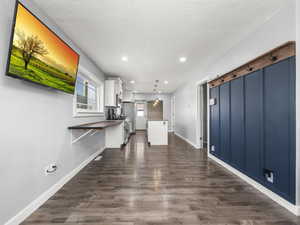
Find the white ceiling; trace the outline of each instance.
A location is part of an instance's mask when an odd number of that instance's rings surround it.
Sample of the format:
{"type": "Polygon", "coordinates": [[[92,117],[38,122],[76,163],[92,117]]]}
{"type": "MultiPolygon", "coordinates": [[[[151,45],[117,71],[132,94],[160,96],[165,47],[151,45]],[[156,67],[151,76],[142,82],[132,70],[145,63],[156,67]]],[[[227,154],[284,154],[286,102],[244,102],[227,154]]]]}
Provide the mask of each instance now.
{"type": "Polygon", "coordinates": [[[193,71],[203,67],[226,51],[261,24],[268,20],[287,0],[87,0],[83,1],[77,0],[34,0],[43,11],[58,24],[63,31],[106,73],[119,76],[128,81],[133,80],[137,82],[133,85],[128,83],[127,88],[142,92],[152,92],[155,80],[161,80],[158,89],[164,92],[171,92],[189,80],[193,71]],[[179,57],[187,57],[186,63],[179,63],[179,57]],[[129,57],[127,63],[121,60],[123,56],[129,57]],[[169,85],[163,84],[163,80],[169,80],[169,85]]]}

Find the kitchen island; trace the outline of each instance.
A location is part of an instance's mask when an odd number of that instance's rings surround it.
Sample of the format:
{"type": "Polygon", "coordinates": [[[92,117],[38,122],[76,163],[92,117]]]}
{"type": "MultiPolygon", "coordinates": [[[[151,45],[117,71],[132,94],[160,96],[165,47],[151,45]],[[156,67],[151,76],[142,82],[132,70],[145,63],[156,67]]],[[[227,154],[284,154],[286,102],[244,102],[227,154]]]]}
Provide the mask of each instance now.
{"type": "Polygon", "coordinates": [[[168,145],[168,121],[166,120],[148,120],[147,123],[147,136],[149,145],[168,145]]]}

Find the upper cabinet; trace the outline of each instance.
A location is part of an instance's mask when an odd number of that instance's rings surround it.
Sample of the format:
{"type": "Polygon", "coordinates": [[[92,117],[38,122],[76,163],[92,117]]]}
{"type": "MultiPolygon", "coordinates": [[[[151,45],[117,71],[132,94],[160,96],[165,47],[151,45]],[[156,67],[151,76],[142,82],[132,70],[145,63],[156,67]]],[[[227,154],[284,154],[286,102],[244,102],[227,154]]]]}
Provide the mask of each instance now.
{"type": "Polygon", "coordinates": [[[133,102],[134,100],[134,95],[132,91],[127,91],[129,90],[123,92],[123,102],[133,102]]]}
{"type": "Polygon", "coordinates": [[[121,79],[112,79],[110,80],[105,80],[105,106],[108,107],[119,107],[121,104],[123,97],[123,84],[121,79]]]}

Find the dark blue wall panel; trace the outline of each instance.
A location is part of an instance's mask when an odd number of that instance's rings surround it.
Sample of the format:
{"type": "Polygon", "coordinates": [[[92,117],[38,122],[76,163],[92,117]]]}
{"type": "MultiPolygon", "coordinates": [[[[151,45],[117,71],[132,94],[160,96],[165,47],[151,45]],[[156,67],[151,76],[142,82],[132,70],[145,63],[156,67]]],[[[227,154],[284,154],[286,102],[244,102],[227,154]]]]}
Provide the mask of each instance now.
{"type": "Polygon", "coordinates": [[[215,147],[213,154],[225,162],[238,169],[268,188],[292,203],[295,203],[295,174],[296,164],[295,160],[296,156],[295,143],[295,80],[295,57],[292,57],[242,77],[223,84],[223,85],[211,89],[211,97],[217,99],[217,104],[211,107],[211,134],[210,141],[215,147]]]}
{"type": "Polygon", "coordinates": [[[290,164],[293,159],[291,157],[292,147],[291,138],[294,134],[291,121],[292,110],[294,110],[294,108],[291,104],[293,100],[291,93],[293,92],[294,84],[292,84],[291,61],[293,59],[288,59],[265,68],[264,73],[264,125],[265,155],[264,157],[265,163],[264,167],[274,173],[274,183],[267,183],[270,187],[283,196],[287,198],[291,196],[291,178],[290,164]]]}
{"type": "Polygon", "coordinates": [[[231,81],[230,87],[231,89],[230,92],[230,100],[231,114],[230,112],[231,118],[230,117],[231,124],[231,142],[230,140],[231,146],[231,164],[240,170],[245,170],[245,158],[244,135],[244,78],[242,77],[231,81]]]}
{"type": "Polygon", "coordinates": [[[263,170],[263,165],[262,167],[263,159],[263,74],[262,70],[260,70],[245,76],[245,141],[245,158],[246,162],[245,169],[247,174],[254,179],[258,181],[264,181],[263,170]]]}
{"type": "Polygon", "coordinates": [[[210,89],[210,98],[212,98],[216,99],[216,104],[212,106],[210,106],[210,146],[210,153],[215,155],[218,156],[219,154],[220,149],[219,147],[220,127],[219,108],[220,104],[219,103],[219,87],[215,87],[210,89]],[[215,148],[215,152],[211,151],[212,147],[213,145],[215,148]]]}
{"type": "Polygon", "coordinates": [[[231,159],[230,152],[230,83],[226,83],[220,86],[220,157],[226,162],[230,162],[230,157],[231,159]]]}
{"type": "Polygon", "coordinates": [[[291,200],[291,202],[295,203],[296,201],[296,56],[289,58],[290,64],[290,116],[290,167],[290,193],[289,197],[291,200]]]}

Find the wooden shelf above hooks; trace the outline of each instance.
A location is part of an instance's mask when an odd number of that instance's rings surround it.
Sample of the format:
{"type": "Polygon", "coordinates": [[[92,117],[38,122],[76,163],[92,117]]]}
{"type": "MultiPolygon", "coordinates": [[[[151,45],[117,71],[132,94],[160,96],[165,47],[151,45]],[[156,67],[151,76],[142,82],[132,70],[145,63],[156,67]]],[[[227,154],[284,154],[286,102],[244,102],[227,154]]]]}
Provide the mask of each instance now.
{"type": "Polygon", "coordinates": [[[219,86],[220,85],[226,82],[228,82],[234,79],[241,77],[270,65],[274,64],[285,59],[296,55],[296,42],[294,41],[290,41],[260,56],[241,66],[236,69],[217,78],[209,82],[209,84],[210,88],[219,86]]]}

